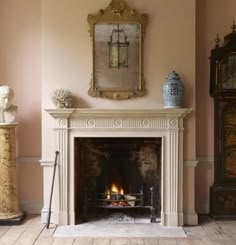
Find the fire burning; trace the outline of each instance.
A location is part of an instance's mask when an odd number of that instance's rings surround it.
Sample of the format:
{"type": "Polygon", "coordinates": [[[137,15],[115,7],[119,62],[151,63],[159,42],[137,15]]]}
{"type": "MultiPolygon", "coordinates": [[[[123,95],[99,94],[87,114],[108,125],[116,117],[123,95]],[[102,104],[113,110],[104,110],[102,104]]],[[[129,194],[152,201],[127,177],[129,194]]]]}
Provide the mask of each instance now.
{"type": "Polygon", "coordinates": [[[111,192],[115,194],[125,195],[124,194],[124,189],[122,188],[119,189],[115,183],[113,183],[111,187],[111,192]]]}
{"type": "Polygon", "coordinates": [[[111,191],[115,193],[118,193],[118,187],[113,183],[111,187],[111,191]]]}
{"type": "Polygon", "coordinates": [[[118,188],[118,187],[114,182],[111,187],[106,190],[107,199],[112,199],[119,200],[123,198],[124,193],[124,189],[122,188],[118,188]]]}
{"type": "MultiPolygon", "coordinates": [[[[127,195],[124,195],[124,190],[123,188],[119,188],[115,183],[113,183],[110,188],[111,189],[107,188],[106,193],[106,197],[107,199],[113,201],[109,204],[113,207],[121,207],[134,206],[134,201],[132,206],[129,201],[126,201],[127,198],[125,197],[131,197],[127,195]]],[[[136,199],[136,197],[132,197],[135,199],[136,199]]]]}

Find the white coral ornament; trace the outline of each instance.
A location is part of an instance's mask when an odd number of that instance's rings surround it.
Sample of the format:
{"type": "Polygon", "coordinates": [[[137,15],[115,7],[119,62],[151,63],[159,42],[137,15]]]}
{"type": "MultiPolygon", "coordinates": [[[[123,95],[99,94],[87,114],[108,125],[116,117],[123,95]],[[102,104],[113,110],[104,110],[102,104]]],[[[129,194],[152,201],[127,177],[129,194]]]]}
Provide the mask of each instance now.
{"type": "Polygon", "coordinates": [[[58,108],[71,108],[72,106],[72,94],[70,90],[60,88],[53,91],[52,94],[51,98],[54,105],[58,108]]]}

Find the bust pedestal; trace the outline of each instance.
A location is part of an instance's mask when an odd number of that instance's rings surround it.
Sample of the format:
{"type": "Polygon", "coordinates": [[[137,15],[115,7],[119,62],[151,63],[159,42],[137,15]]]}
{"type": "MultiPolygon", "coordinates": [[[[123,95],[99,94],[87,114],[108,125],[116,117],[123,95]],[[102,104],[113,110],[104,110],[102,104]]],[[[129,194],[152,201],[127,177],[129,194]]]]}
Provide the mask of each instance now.
{"type": "Polygon", "coordinates": [[[6,124],[1,123],[0,126],[0,224],[16,224],[20,222],[23,217],[23,213],[20,211],[19,207],[17,191],[17,184],[16,163],[15,130],[18,123],[6,124]]]}

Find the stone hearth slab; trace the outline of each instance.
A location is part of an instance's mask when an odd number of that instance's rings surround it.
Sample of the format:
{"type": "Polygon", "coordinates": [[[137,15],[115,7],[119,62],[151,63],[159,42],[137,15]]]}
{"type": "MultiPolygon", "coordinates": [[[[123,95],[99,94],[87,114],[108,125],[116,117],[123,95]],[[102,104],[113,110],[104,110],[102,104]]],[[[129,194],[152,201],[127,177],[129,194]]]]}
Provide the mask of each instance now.
{"type": "Polygon", "coordinates": [[[77,225],[63,226],[59,226],[56,230],[53,236],[56,237],[115,237],[177,237],[187,237],[182,227],[164,227],[157,223],[137,223],[133,224],[129,223],[113,223],[113,224],[102,221],[94,221],[77,225]]]}

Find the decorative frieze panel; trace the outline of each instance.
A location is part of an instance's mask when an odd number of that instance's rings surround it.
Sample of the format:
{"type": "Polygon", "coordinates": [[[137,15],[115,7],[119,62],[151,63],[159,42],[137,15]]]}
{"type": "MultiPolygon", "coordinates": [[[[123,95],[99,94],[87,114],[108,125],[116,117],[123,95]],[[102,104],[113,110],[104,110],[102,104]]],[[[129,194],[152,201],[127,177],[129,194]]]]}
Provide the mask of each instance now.
{"type": "Polygon", "coordinates": [[[138,129],[149,128],[154,129],[152,128],[159,129],[165,129],[169,127],[176,128],[178,125],[178,121],[172,119],[170,120],[167,118],[161,118],[163,119],[157,118],[119,118],[115,119],[109,118],[79,118],[81,119],[76,118],[72,118],[70,125],[70,128],[80,128],[84,129],[91,128],[101,128],[112,129],[121,128],[128,129],[133,128],[138,129]]]}

